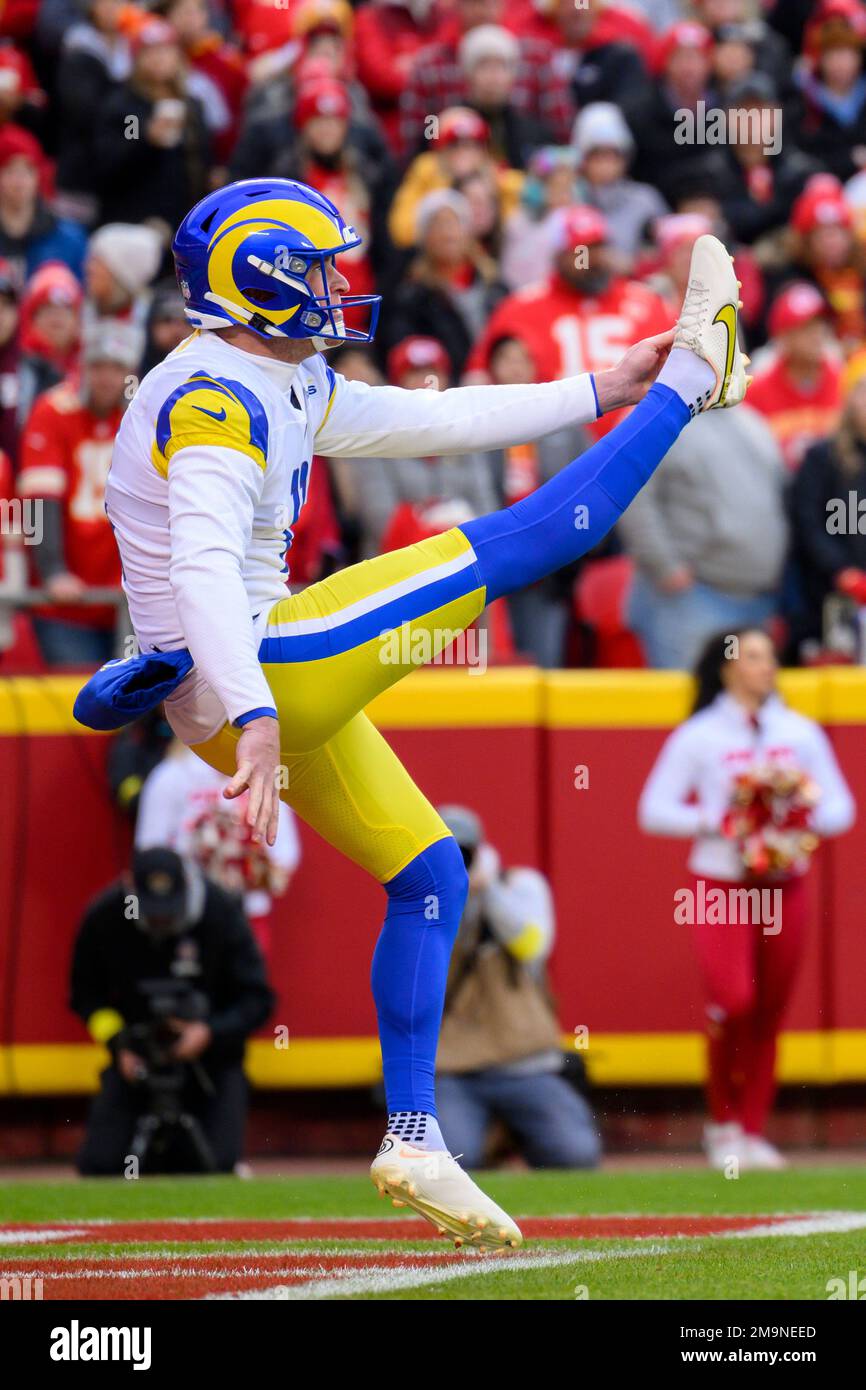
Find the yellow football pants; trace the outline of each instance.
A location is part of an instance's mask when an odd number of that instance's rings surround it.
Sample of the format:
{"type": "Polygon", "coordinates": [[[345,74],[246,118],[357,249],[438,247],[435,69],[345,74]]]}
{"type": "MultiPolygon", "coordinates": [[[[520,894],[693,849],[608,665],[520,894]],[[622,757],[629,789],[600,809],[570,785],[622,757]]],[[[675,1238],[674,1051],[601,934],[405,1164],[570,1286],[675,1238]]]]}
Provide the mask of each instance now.
{"type": "MultiPolygon", "coordinates": [[[[279,715],[282,761],[289,776],[280,797],[327,841],[382,882],[390,880],[429,845],[449,834],[444,823],[363,711],[373,698],[440,652],[484,610],[485,598],[471,545],[460,529],[455,529],[419,543],[348,568],[294,596],[280,600],[271,611],[259,654],[279,715]]],[[[231,776],[236,769],[236,745],[242,731],[226,723],[216,736],[194,749],[210,765],[231,776]]]]}

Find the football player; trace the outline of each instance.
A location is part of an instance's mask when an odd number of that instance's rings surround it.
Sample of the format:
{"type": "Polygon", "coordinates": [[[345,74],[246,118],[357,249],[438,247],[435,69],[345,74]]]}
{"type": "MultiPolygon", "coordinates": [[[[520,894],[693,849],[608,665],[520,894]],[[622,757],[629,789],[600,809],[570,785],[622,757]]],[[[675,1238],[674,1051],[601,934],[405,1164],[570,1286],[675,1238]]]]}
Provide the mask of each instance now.
{"type": "Polygon", "coordinates": [[[387,1131],[371,1172],[380,1191],[418,1211],[458,1242],[494,1248],[521,1244],[516,1223],[484,1194],[449,1154],[435,1117],[434,1066],[449,958],[466,896],[466,870],[455,839],[364,712],[369,702],[476,619],[487,603],[575,560],[609,530],[695,412],[741,401],[748,383],[737,337],[737,284],[726,249],[711,236],[696,242],[690,284],[677,329],[638,343],[609,371],[540,384],[463,387],[439,392],[349,382],[330,369],[323,352],[332,344],[372,338],[379,304],[375,295],[350,297],[337,260],[358,238],[328,198],[295,181],[253,179],[211,192],[183,220],[173,243],[177,274],[194,333],[143,380],[118,433],[105,501],[123,561],[124,584],[141,655],[103,668],[80,693],[75,712],[90,727],[116,727],[163,698],[175,734],[231,779],[227,797],[249,790],[249,821],[272,844],[279,796],[334,846],[380,881],[389,901],[372,968],[388,1107],[387,1131]],[[313,454],[387,457],[443,455],[501,448],[634,404],[627,420],[542,487],[510,507],[340,572],[292,596],[286,591],[286,550],[308,489],[313,454]],[[367,326],[349,327],[349,315],[370,313],[367,326]],[[409,636],[394,660],[394,630],[409,636]]]}

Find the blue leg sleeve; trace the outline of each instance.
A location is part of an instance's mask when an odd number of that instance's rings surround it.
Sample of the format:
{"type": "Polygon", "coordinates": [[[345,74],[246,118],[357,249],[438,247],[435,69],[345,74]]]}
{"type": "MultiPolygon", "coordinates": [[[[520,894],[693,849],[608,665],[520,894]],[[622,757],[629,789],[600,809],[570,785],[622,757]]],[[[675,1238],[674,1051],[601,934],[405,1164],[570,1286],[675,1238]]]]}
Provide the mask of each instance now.
{"type": "Polygon", "coordinates": [[[403,1110],[422,1111],[435,1115],[434,1070],[451,951],[466,900],[468,882],[462,854],[451,836],[433,843],[384,886],[390,902],[372,963],[372,988],[377,1011],[388,1109],[390,1113],[403,1110]]]}
{"type": "Polygon", "coordinates": [[[687,406],[671,388],[655,383],[646,396],[622,423],[537,490],[509,508],[469,522],[460,528],[474,547],[488,602],[528,585],[570,563],[595,546],[605,536],[650,477],[691,417],[687,406]]]}

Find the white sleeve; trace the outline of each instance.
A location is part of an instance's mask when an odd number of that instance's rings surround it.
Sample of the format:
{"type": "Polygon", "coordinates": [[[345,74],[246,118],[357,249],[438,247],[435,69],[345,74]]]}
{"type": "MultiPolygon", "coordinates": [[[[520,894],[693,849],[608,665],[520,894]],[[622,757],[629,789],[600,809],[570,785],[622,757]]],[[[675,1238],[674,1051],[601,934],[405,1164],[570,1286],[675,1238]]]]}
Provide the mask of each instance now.
{"type": "Polygon", "coordinates": [[[686,723],[667,738],[645,784],[638,804],[638,820],[640,828],[647,833],[662,836],[690,838],[705,831],[702,808],[696,804],[687,804],[687,799],[695,788],[695,765],[692,750],[691,728],[686,723]]]}
{"type": "Polygon", "coordinates": [[[811,823],[815,833],[823,837],[839,835],[851,828],[856,818],[856,806],[851,792],[839,766],[831,744],[824,730],[817,725],[810,724],[810,737],[805,769],[814,779],[820,789],[820,799],[812,815],[811,823]]]}
{"type": "Polygon", "coordinates": [[[498,940],[520,959],[528,963],[545,961],[552,949],[554,938],[554,915],[552,897],[548,883],[540,872],[527,868],[515,868],[489,885],[485,892],[484,903],[484,915],[498,940]]]}
{"type": "Polygon", "coordinates": [[[255,505],[262,488],[262,469],[248,456],[229,448],[187,446],[173,455],[167,475],[171,550],[170,581],[180,623],[195,664],[220,699],[230,722],[255,709],[275,709],[274,700],[259,663],[249,604],[242,576],[244,557],[251,537],[255,505]]]}
{"type": "Polygon", "coordinates": [[[525,385],[486,385],[457,387],[440,392],[433,390],[408,390],[392,386],[373,386],[334,375],[330,402],[316,437],[316,452],[328,456],[420,457],[463,454],[476,450],[486,451],[532,441],[561,428],[588,423],[599,417],[593,378],[588,373],[554,382],[525,385]]]}

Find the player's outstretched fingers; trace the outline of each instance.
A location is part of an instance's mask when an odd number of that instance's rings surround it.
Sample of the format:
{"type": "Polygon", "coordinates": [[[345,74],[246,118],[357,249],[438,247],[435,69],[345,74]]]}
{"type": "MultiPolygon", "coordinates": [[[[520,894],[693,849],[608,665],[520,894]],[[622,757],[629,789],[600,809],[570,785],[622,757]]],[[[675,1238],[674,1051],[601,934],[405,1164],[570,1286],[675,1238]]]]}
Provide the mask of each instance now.
{"type": "Polygon", "coordinates": [[[276,841],[279,817],[280,801],[278,786],[275,778],[270,795],[270,810],[267,822],[266,837],[268,845],[273,846],[276,841]]]}
{"type": "Polygon", "coordinates": [[[261,772],[257,770],[250,780],[250,794],[247,815],[247,822],[256,836],[260,838],[262,834],[262,810],[267,791],[267,786],[261,772]]]}
{"type": "Polygon", "coordinates": [[[225,799],[233,799],[241,795],[248,787],[250,783],[250,774],[252,770],[252,762],[244,761],[239,766],[237,771],[222,793],[225,799]]]}

